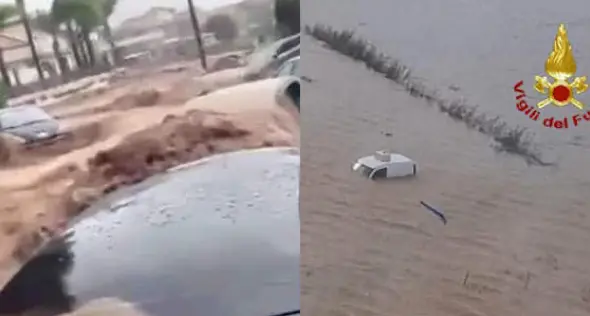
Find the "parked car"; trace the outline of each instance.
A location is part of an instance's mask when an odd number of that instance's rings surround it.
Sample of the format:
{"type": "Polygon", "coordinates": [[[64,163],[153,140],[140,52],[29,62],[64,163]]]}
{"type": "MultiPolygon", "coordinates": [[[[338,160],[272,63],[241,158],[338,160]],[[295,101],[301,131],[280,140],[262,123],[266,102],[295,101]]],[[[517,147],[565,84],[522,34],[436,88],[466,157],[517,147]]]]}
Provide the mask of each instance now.
{"type": "Polygon", "coordinates": [[[300,303],[300,228],[298,208],[299,170],[299,151],[293,148],[269,148],[222,154],[171,169],[165,174],[153,177],[140,184],[114,192],[88,209],[83,217],[76,220],[68,232],[52,241],[28,261],[0,293],[0,315],[21,313],[34,310],[36,315],[52,316],[71,311],[88,302],[105,297],[116,298],[132,303],[150,315],[161,316],[184,315],[229,316],[275,316],[299,315],[300,303]]]}
{"type": "Polygon", "coordinates": [[[41,108],[34,106],[20,106],[16,107],[11,107],[0,110],[0,132],[9,134],[21,140],[26,144],[31,145],[48,141],[57,138],[60,134],[60,126],[58,121],[52,117],[41,108]]]}

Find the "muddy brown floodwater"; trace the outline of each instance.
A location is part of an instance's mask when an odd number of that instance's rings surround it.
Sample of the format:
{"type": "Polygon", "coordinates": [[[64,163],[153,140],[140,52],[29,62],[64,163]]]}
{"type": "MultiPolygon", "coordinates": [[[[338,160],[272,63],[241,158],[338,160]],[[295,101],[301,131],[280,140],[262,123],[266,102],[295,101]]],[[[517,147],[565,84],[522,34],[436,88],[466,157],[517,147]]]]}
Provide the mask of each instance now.
{"type": "Polygon", "coordinates": [[[126,77],[102,91],[76,94],[60,103],[46,106],[48,112],[59,119],[66,136],[58,141],[35,148],[26,148],[19,142],[5,135],[0,139],[6,143],[5,158],[0,164],[0,282],[1,289],[32,254],[53,235],[61,233],[67,224],[103,195],[119,188],[139,182],[168,168],[214,154],[243,149],[283,146],[299,146],[299,115],[294,106],[278,106],[276,99],[276,81],[262,81],[245,85],[228,86],[241,81],[238,72],[227,71],[201,76],[194,80],[195,72],[189,69],[172,73],[161,70],[143,74],[140,78],[126,77]],[[206,88],[209,94],[198,96],[206,88]],[[220,85],[228,88],[216,90],[220,85]]]}
{"type": "MultiPolygon", "coordinates": [[[[490,146],[490,139],[457,123],[422,100],[409,96],[403,88],[309,38],[304,39],[302,74],[314,80],[304,86],[304,103],[300,206],[302,231],[302,305],[306,315],[482,315],[588,315],[590,311],[590,223],[587,193],[590,187],[590,177],[584,157],[588,157],[588,126],[564,131],[551,130],[535,124],[515,110],[513,85],[521,79],[530,87],[535,74],[541,74],[559,22],[566,23],[578,62],[578,72],[590,71],[590,41],[583,33],[590,23],[580,1],[566,1],[570,5],[556,7],[549,1],[522,1],[509,5],[501,1],[448,1],[444,4],[431,0],[405,2],[403,6],[389,1],[330,0],[304,4],[304,24],[324,23],[339,29],[352,29],[415,70],[414,74],[449,97],[461,95],[485,113],[502,115],[507,124],[526,126],[537,135],[536,140],[545,158],[558,164],[553,167],[530,167],[519,157],[495,152],[490,146]],[[400,181],[371,182],[351,172],[351,165],[354,160],[384,147],[407,155],[420,163],[417,178],[400,181]],[[420,205],[422,200],[443,210],[448,218],[447,226],[420,205]]],[[[589,95],[579,98],[588,105],[589,95]]]]}

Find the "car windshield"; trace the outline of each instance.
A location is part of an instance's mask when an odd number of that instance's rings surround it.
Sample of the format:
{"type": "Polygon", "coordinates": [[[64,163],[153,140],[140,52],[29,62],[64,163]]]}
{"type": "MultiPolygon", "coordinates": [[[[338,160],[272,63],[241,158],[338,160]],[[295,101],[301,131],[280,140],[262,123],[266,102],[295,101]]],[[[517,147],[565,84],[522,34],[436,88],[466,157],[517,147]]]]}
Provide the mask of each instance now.
{"type": "Polygon", "coordinates": [[[25,125],[33,122],[51,120],[51,117],[41,109],[34,107],[22,107],[20,108],[15,108],[7,109],[0,111],[0,128],[4,129],[13,128],[25,125]]]}

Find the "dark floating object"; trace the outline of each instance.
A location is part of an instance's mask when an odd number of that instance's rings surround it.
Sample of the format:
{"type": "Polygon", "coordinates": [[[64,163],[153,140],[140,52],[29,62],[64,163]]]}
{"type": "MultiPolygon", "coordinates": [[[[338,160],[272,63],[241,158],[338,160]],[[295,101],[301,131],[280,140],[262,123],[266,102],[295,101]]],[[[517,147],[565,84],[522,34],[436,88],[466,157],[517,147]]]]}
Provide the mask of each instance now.
{"type": "Polygon", "coordinates": [[[447,224],[447,220],[444,214],[433,207],[422,201],[419,202],[430,211],[440,218],[445,225],[447,224]]]}
{"type": "Polygon", "coordinates": [[[460,87],[456,85],[453,84],[449,86],[449,89],[453,91],[459,91],[460,89],[460,87]]]}

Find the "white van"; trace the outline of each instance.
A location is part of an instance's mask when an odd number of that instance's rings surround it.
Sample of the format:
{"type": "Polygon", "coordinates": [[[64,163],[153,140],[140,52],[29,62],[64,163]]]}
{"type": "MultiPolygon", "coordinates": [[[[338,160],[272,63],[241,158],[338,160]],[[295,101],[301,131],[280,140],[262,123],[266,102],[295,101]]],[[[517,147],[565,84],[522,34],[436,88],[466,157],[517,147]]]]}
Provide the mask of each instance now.
{"type": "Polygon", "coordinates": [[[377,151],[375,154],[358,159],[356,163],[353,166],[353,170],[359,172],[370,179],[391,178],[413,176],[417,174],[417,164],[412,160],[402,155],[385,151],[377,151]]]}

